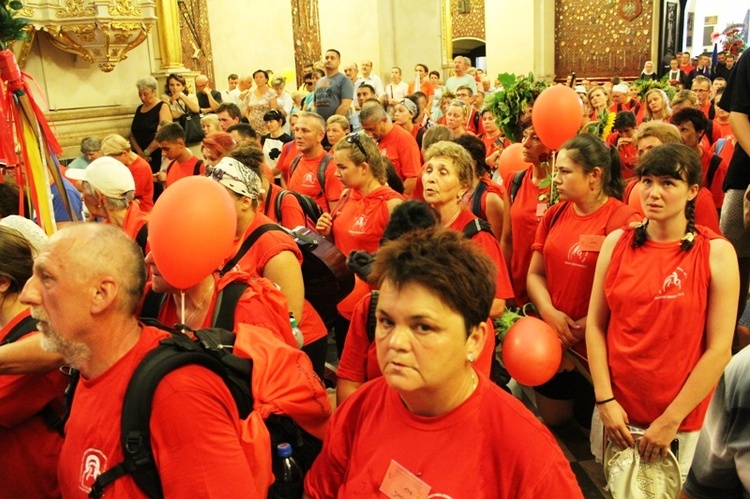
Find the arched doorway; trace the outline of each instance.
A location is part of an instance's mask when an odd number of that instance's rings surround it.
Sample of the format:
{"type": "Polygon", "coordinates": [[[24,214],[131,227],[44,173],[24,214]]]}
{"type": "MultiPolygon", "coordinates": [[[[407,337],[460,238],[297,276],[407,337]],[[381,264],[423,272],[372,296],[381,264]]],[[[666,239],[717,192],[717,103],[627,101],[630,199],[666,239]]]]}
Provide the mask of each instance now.
{"type": "Polygon", "coordinates": [[[482,70],[486,73],[487,69],[486,60],[486,45],[485,40],[470,37],[454,38],[453,41],[453,50],[452,59],[459,55],[471,58],[472,66],[482,70]]]}

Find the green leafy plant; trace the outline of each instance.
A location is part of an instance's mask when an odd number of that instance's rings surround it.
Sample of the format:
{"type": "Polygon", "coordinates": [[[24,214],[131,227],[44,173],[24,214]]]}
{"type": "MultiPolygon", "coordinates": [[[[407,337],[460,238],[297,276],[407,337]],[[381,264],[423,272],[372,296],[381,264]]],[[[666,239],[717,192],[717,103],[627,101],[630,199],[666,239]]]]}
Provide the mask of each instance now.
{"type": "Polygon", "coordinates": [[[495,116],[504,136],[513,143],[520,142],[522,130],[520,130],[519,122],[524,115],[528,113],[533,103],[542,91],[549,86],[548,82],[536,79],[531,71],[527,76],[516,76],[508,72],[497,75],[503,89],[493,95],[487,104],[495,116]]]}
{"type": "Polygon", "coordinates": [[[668,75],[666,75],[660,80],[637,80],[631,84],[631,88],[634,88],[637,92],[641,99],[641,100],[645,102],[645,97],[648,92],[654,88],[663,90],[667,95],[670,101],[674,96],[676,92],[676,89],[670,85],[667,79],[668,75]]]}
{"type": "Polygon", "coordinates": [[[494,319],[493,322],[496,336],[501,344],[511,326],[521,318],[529,315],[536,316],[536,310],[532,303],[527,303],[523,308],[507,308],[501,316],[494,319]]]}
{"type": "Polygon", "coordinates": [[[24,29],[31,21],[18,15],[18,11],[23,10],[23,3],[17,0],[0,0],[0,50],[5,50],[11,47],[14,42],[18,40],[24,41],[28,39],[28,34],[24,29]]]}

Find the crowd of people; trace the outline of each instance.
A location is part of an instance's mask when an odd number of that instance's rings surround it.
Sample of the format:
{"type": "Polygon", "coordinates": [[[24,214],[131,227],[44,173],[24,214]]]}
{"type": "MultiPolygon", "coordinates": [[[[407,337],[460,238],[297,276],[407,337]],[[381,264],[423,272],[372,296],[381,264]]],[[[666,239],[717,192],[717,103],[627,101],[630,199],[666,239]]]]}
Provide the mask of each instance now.
{"type": "MultiPolygon", "coordinates": [[[[368,60],[341,66],[341,53],[332,49],[304,71],[301,88],[287,93],[285,79],[265,70],[229,78],[227,91],[217,91],[203,74],[196,77],[194,94],[181,74],[169,75],[163,96],[150,76],[135,83],[140,100],[129,135],[83,139],[80,157],[63,170],[84,223],[65,226],[41,244],[32,222],[2,226],[15,218],[18,190],[0,183],[0,451],[0,497],[83,497],[102,487],[108,497],[145,497],[138,467],[123,466],[119,417],[128,382],[140,361],[170,335],[139,318],[156,319],[196,340],[195,331],[224,324],[240,342],[262,337],[264,348],[299,357],[294,371],[253,378],[253,394],[296,378],[316,394],[322,393],[327,361],[336,356],[333,400],[298,396],[294,404],[308,416],[295,421],[323,444],[303,483],[305,497],[428,497],[581,497],[575,476],[548,428],[574,423],[590,433],[593,453],[601,460],[605,447],[634,448],[646,463],[675,454],[688,498],[750,490],[742,449],[724,438],[737,414],[724,406],[744,407],[746,350],[738,354],[722,379],[732,355],[750,343],[750,236],[742,217],[750,175],[750,61],[727,53],[714,66],[704,53],[693,66],[688,53],[673,59],[663,76],[647,61],[638,80],[660,80],[666,85],[641,94],[623,79],[567,81],[581,97],[582,131],[553,151],[534,130],[532,105],[517,117],[523,161],[503,176],[497,168],[512,142],[497,125],[501,120],[486,103],[500,87],[461,55],[446,78],[419,62],[411,79],[395,66],[386,85],[368,60]],[[218,183],[232,206],[233,243],[221,266],[186,288],[168,282],[150,250],[156,231],[148,226],[154,203],[183,179],[203,175],[218,183]],[[544,320],[556,334],[564,352],[558,373],[532,391],[541,422],[508,392],[499,370],[494,320],[514,308],[544,320]],[[336,318],[323,317],[307,298],[302,253],[290,229],[311,227],[346,256],[357,277],[353,292],[338,304],[336,318]],[[81,373],[70,408],[63,410],[66,366],[81,373]],[[186,132],[191,116],[198,115],[204,139],[191,143],[186,132]],[[612,131],[585,126],[611,115],[612,131]],[[217,322],[228,300],[231,320],[217,322]],[[328,354],[330,337],[336,341],[336,355],[328,354]],[[120,465],[121,476],[105,473],[120,465]]],[[[196,364],[170,372],[155,390],[149,438],[163,496],[256,497],[268,487],[270,470],[253,461],[248,447],[271,446],[238,418],[232,394],[220,376],[196,364]]],[[[740,428],[729,436],[744,443],[740,428]]]]}

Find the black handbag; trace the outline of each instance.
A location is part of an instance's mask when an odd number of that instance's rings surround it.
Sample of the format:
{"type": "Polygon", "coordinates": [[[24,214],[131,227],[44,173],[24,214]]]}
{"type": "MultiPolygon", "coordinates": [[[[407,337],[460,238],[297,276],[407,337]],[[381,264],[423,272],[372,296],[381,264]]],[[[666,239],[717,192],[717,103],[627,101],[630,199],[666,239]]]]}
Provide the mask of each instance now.
{"type": "Polygon", "coordinates": [[[202,141],[204,137],[204,135],[200,121],[203,113],[195,113],[189,112],[186,107],[179,105],[183,108],[184,112],[178,119],[185,133],[185,144],[193,144],[202,141]]]}

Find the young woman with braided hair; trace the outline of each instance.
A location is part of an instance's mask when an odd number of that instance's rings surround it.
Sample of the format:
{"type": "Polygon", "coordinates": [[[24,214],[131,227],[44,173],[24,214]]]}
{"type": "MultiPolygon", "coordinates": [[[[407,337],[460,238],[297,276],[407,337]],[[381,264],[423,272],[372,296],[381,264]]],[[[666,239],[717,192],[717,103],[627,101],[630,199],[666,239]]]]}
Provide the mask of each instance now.
{"type": "MultiPolygon", "coordinates": [[[[694,212],[701,176],[700,161],[689,148],[681,144],[663,144],[646,153],[636,167],[642,205],[647,218],[639,225],[612,232],[605,241],[598,259],[586,327],[586,342],[596,398],[595,422],[599,415],[609,441],[622,448],[634,446],[646,462],[665,458],[675,437],[679,443],[678,458],[684,481],[690,464],[712,391],[730,357],[739,288],[738,270],[734,250],[728,241],[705,227],[695,224],[694,212]],[[635,441],[627,424],[646,429],[640,441],[635,441]]],[[[592,424],[592,444],[597,436],[592,424]]]]}

